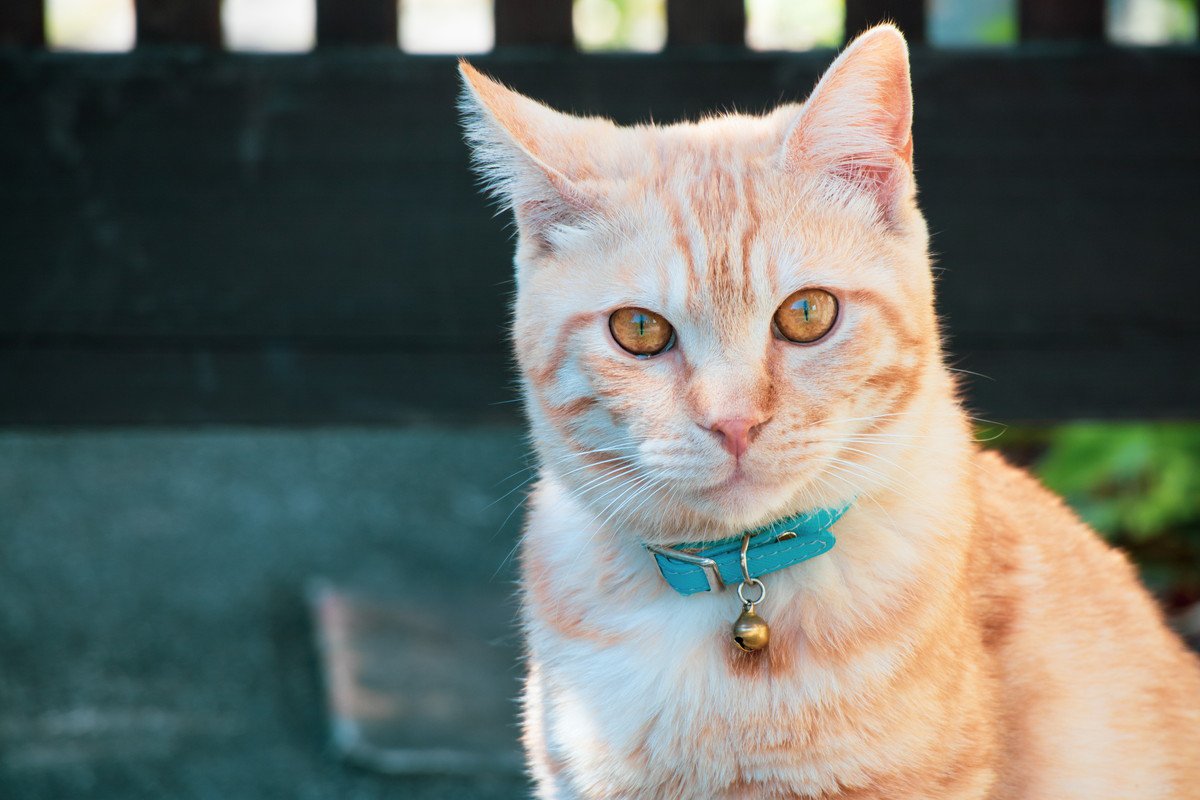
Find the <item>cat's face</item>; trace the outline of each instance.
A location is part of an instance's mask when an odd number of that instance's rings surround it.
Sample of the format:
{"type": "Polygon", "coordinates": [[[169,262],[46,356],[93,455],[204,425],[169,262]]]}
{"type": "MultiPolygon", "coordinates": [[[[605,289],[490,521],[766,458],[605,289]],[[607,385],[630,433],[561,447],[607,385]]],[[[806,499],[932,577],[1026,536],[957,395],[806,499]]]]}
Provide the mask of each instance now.
{"type": "Polygon", "coordinates": [[[830,69],[804,108],[788,105],[765,117],[730,116],[679,126],[619,128],[603,120],[568,118],[515,94],[466,67],[469,131],[485,174],[516,213],[520,233],[514,338],[542,466],[565,484],[601,521],[638,529],[643,538],[678,539],[684,530],[718,537],[786,513],[847,501],[872,481],[872,455],[889,445],[904,445],[897,430],[939,359],[925,227],[913,200],[908,67],[904,42],[893,28],[881,28],[859,38],[830,69]]]}

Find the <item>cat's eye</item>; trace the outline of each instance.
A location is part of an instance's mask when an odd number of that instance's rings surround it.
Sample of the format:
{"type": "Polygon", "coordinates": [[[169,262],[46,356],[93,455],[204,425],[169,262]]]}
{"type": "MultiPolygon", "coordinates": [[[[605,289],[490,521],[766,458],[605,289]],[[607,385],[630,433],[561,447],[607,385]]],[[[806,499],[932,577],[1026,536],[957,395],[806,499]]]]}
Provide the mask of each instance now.
{"type": "Polygon", "coordinates": [[[803,289],[792,294],[783,302],[774,315],[774,325],[780,336],[793,342],[802,343],[814,342],[826,335],[834,325],[838,314],[838,302],[831,293],[820,289],[803,289]]]}
{"type": "Polygon", "coordinates": [[[660,315],[642,308],[629,307],[616,310],[609,318],[609,327],[614,340],[626,351],[636,356],[645,357],[657,355],[669,349],[675,339],[673,327],[660,315]]]}

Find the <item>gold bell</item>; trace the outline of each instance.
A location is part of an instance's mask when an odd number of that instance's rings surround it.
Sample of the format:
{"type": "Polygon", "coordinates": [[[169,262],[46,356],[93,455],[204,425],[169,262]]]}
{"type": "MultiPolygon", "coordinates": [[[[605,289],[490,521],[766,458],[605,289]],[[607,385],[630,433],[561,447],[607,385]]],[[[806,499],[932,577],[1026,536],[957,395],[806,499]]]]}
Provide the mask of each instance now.
{"type": "Polygon", "coordinates": [[[744,609],[735,622],[732,629],[734,642],[742,651],[751,652],[759,650],[767,646],[769,642],[769,625],[756,612],[754,604],[748,604],[744,609]]]}
{"type": "Polygon", "coordinates": [[[740,551],[740,564],[743,580],[737,589],[737,594],[743,605],[743,610],[733,625],[733,639],[738,648],[746,652],[753,652],[765,648],[769,642],[769,625],[756,612],[756,605],[764,600],[766,595],[766,588],[762,581],[751,576],[748,565],[747,554],[752,533],[745,533],[742,539],[740,551]],[[758,597],[750,601],[744,592],[747,586],[759,589],[758,597]]]}

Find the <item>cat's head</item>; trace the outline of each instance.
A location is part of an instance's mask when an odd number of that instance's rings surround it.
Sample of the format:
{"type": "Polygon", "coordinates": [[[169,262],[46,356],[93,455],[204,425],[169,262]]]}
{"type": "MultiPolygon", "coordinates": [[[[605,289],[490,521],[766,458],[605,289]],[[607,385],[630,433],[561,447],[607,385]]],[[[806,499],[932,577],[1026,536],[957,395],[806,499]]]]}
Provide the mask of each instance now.
{"type": "Polygon", "coordinates": [[[724,115],[693,123],[620,127],[605,119],[572,117],[535,102],[462,65],[467,134],[486,185],[515,213],[517,294],[513,335],[541,464],[601,520],[671,540],[688,531],[714,537],[809,507],[841,503],[866,490],[882,469],[864,454],[886,455],[885,444],[904,444],[904,421],[941,371],[925,225],[915,203],[911,130],[912,104],[906,44],[897,29],[883,25],[860,36],[834,61],[804,105],[786,105],[765,116],[724,115]]]}

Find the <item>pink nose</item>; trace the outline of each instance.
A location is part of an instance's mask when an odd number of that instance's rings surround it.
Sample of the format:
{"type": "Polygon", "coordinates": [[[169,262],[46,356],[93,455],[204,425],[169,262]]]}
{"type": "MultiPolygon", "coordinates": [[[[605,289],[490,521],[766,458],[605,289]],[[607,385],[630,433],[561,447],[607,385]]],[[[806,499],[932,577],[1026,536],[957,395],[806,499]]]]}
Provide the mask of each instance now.
{"type": "Polygon", "coordinates": [[[709,429],[722,436],[722,446],[737,459],[747,451],[752,437],[757,431],[761,423],[748,418],[738,418],[723,419],[713,423],[709,429]]]}

